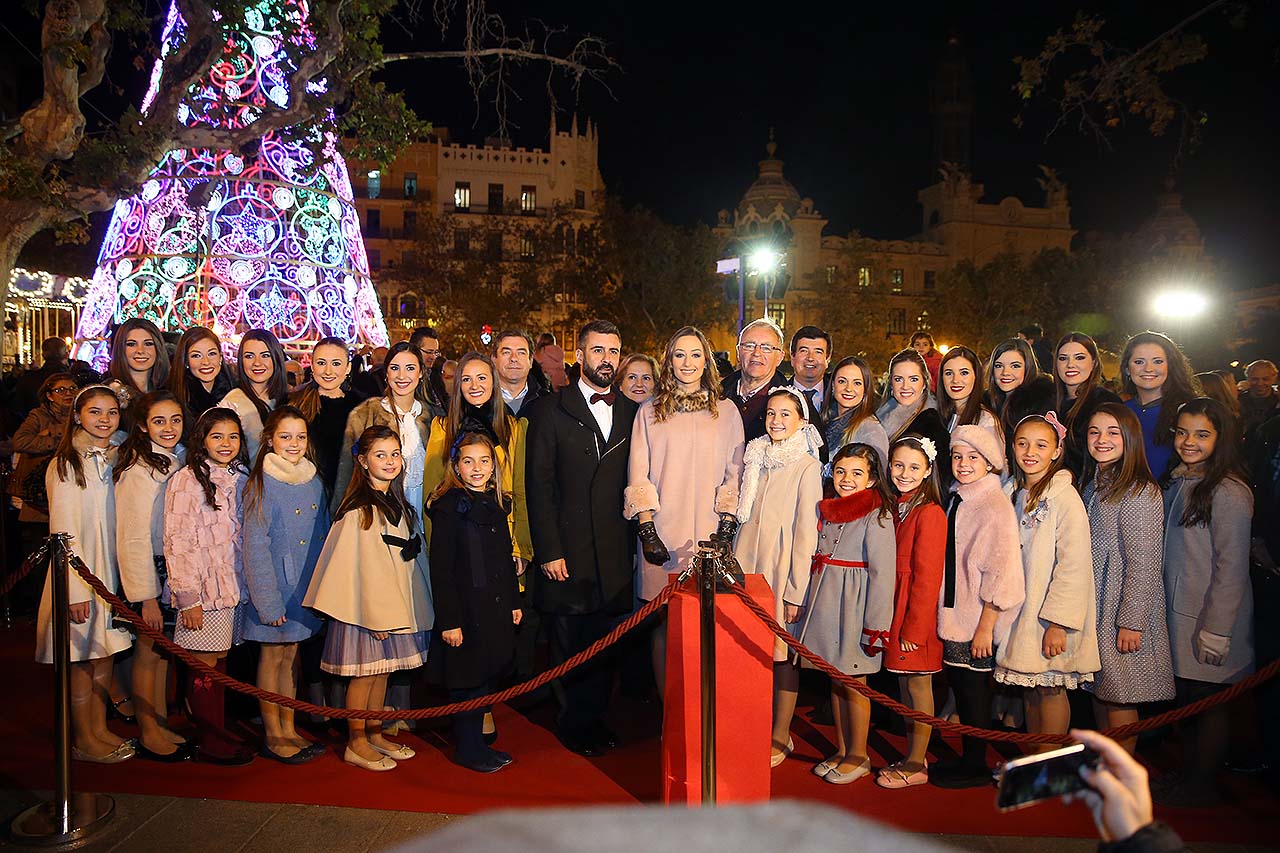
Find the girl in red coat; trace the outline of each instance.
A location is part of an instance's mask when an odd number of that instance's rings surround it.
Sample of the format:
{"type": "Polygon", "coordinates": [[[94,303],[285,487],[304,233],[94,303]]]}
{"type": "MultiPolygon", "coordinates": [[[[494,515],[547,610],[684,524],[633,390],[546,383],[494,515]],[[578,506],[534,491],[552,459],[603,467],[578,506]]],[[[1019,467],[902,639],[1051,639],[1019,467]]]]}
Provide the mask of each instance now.
{"type": "MultiPolygon", "coordinates": [[[[896,520],[897,561],[894,613],[885,654],[885,669],[899,675],[902,700],[914,709],[934,714],[932,675],[942,670],[942,644],[937,633],[937,607],[943,576],[948,521],[941,505],[939,480],[936,468],[937,447],[930,439],[908,434],[894,442],[890,449],[889,477],[898,500],[896,520]]],[[[912,722],[908,738],[908,755],[901,761],[882,769],[875,780],[881,787],[896,789],[928,783],[927,749],[931,733],[930,725],[912,722]]]]}

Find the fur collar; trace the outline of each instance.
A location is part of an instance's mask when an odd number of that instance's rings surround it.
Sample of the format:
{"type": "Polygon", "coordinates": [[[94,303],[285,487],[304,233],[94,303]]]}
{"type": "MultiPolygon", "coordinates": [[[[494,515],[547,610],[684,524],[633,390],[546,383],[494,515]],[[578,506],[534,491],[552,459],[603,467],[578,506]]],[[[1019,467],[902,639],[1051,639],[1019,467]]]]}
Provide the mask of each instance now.
{"type": "Polygon", "coordinates": [[[263,459],[263,473],[273,479],[289,485],[299,485],[307,483],[316,476],[316,466],[304,456],[297,464],[290,463],[279,455],[273,452],[268,452],[263,459]]]}
{"type": "Polygon", "coordinates": [[[109,467],[115,464],[118,452],[118,446],[114,441],[106,448],[97,447],[88,432],[81,428],[74,433],[72,439],[73,447],[79,455],[86,459],[91,457],[104,463],[109,467]]]}
{"type": "Polygon", "coordinates": [[[758,490],[761,476],[764,471],[780,469],[789,466],[806,457],[818,459],[817,449],[822,443],[813,424],[806,424],[789,438],[776,444],[767,435],[749,441],[744,455],[742,482],[736,516],[743,523],[750,517],[758,490]]]}
{"type": "Polygon", "coordinates": [[[980,500],[990,495],[999,496],[1003,499],[1003,489],[1000,478],[995,472],[989,472],[978,480],[967,484],[954,484],[951,490],[959,493],[964,501],[980,500]]]}
{"type": "Polygon", "coordinates": [[[825,500],[819,502],[819,510],[823,521],[830,523],[846,523],[854,521],[879,510],[881,506],[880,494],[871,488],[854,494],[825,500]]]}
{"type": "Polygon", "coordinates": [[[1170,479],[1179,479],[1194,480],[1203,479],[1204,475],[1204,470],[1207,463],[1198,463],[1195,465],[1188,465],[1182,462],[1180,462],[1170,473],[1170,479]]]}
{"type": "Polygon", "coordinates": [[[712,407],[709,393],[705,390],[701,390],[690,393],[684,393],[676,389],[671,395],[674,402],[674,411],[678,413],[705,411],[710,411],[712,407]]]}
{"type": "Polygon", "coordinates": [[[881,423],[891,440],[895,440],[904,429],[919,415],[929,409],[937,409],[936,398],[931,393],[928,398],[921,404],[908,408],[899,404],[896,399],[890,395],[883,405],[876,411],[875,416],[881,423]]]}

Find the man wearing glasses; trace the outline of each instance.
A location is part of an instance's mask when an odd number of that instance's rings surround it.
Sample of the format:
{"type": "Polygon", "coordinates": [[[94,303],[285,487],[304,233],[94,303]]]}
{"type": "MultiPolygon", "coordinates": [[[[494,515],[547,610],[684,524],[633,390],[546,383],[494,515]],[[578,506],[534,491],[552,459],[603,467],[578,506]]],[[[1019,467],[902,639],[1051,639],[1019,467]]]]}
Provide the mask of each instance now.
{"type": "Polygon", "coordinates": [[[739,369],[723,380],[722,386],[725,396],[737,406],[743,421],[745,440],[749,441],[765,434],[764,418],[769,390],[789,385],[788,379],[777,371],[785,353],[783,333],[777,324],[765,317],[749,323],[740,334],[737,346],[737,353],[739,369]]]}

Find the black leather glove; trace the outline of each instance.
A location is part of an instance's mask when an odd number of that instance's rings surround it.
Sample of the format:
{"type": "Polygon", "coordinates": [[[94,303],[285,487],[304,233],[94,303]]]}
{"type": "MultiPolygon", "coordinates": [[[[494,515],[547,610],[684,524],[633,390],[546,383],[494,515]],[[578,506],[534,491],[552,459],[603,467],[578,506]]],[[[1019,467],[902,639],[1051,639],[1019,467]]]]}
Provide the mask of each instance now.
{"type": "Polygon", "coordinates": [[[664,565],[670,558],[669,552],[657,533],[654,522],[650,521],[639,524],[638,529],[638,537],[641,543],[642,552],[646,562],[655,565],[664,565]]]}
{"type": "Polygon", "coordinates": [[[719,525],[713,538],[726,543],[732,543],[739,526],[738,520],[734,516],[727,514],[722,514],[720,520],[719,525]]]}

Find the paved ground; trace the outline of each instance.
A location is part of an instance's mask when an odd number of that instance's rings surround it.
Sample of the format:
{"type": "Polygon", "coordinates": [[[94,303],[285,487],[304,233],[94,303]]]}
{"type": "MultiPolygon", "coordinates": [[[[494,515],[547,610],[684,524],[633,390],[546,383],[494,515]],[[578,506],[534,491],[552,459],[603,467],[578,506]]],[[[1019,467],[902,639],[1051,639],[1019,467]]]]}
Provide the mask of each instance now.
{"type": "MultiPolygon", "coordinates": [[[[125,794],[115,796],[116,813],[102,836],[80,850],[98,852],[143,853],[178,850],[182,853],[230,853],[236,851],[270,853],[299,848],[307,853],[384,851],[462,818],[448,815],[299,805],[266,804],[125,794]]],[[[929,838],[958,850],[976,853],[1092,853],[1098,844],[1087,839],[938,835],[929,838]]],[[[33,801],[28,793],[0,789],[0,816],[6,822],[33,801]]],[[[1229,844],[1196,844],[1196,853],[1250,853],[1272,849],[1229,844]]],[[[0,836],[0,850],[39,850],[16,845],[0,836]]]]}

